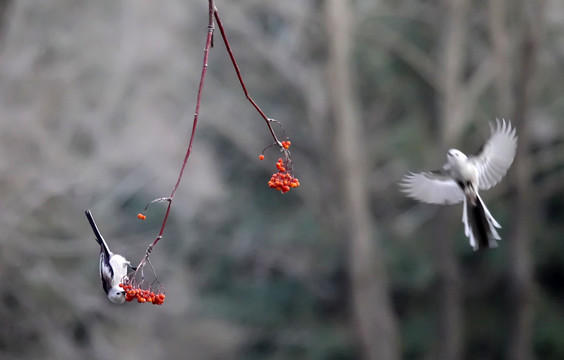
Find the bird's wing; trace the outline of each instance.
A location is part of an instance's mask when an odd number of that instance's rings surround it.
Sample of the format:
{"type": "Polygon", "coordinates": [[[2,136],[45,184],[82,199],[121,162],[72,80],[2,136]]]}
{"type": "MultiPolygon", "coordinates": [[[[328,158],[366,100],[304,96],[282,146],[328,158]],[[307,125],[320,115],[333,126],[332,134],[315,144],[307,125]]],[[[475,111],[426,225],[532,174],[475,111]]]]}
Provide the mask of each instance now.
{"type": "Polygon", "coordinates": [[[475,166],[478,171],[478,187],[482,190],[486,190],[497,184],[503,177],[512,163],[516,152],[517,142],[517,138],[515,128],[512,128],[510,121],[496,119],[496,126],[490,124],[491,131],[491,135],[489,139],[477,155],[469,157],[469,161],[475,166]]]}
{"type": "Polygon", "coordinates": [[[454,204],[463,201],[464,195],[462,191],[455,181],[451,178],[443,171],[430,171],[432,172],[408,173],[400,183],[403,192],[413,198],[423,202],[437,204],[454,204]]]}
{"type": "Polygon", "coordinates": [[[100,254],[100,275],[103,288],[107,295],[113,283],[114,272],[108,258],[105,257],[105,253],[101,251],[100,254]]]}

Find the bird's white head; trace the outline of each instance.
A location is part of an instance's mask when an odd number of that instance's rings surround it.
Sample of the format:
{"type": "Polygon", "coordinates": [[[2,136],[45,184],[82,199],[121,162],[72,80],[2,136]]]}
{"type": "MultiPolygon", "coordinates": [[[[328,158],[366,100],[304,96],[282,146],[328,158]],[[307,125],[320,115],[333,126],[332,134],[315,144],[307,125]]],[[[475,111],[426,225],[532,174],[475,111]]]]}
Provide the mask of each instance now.
{"type": "Polygon", "coordinates": [[[111,287],[107,295],[108,299],[112,302],[117,304],[121,304],[125,302],[125,292],[122,288],[118,287],[111,287]]]}
{"type": "Polygon", "coordinates": [[[465,154],[460,151],[456,149],[449,149],[447,153],[447,159],[449,163],[457,163],[462,162],[467,160],[468,158],[465,154]]]}

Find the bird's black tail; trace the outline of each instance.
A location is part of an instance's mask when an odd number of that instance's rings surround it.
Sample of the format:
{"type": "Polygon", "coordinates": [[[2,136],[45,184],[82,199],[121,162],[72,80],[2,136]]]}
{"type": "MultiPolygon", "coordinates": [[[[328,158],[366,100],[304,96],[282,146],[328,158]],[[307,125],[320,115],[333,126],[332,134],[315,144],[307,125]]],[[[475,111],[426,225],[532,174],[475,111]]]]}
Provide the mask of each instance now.
{"type": "Polygon", "coordinates": [[[88,220],[95,235],[97,241],[100,245],[107,257],[107,259],[109,259],[111,255],[111,253],[107,244],[101,234],[96,224],[90,211],[91,210],[87,210],[86,209],[85,214],[88,220]]]}
{"type": "Polygon", "coordinates": [[[476,250],[496,248],[498,246],[496,241],[501,239],[495,228],[500,226],[491,215],[478,194],[474,194],[466,197],[464,203],[464,207],[463,221],[465,225],[465,234],[469,237],[471,246],[476,250]]]}

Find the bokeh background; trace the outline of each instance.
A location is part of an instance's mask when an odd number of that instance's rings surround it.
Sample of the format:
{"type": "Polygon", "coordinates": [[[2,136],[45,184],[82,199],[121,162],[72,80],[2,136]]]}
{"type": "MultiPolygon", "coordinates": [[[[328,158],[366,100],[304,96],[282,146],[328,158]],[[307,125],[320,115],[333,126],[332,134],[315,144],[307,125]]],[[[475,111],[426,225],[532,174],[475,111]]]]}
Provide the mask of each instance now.
{"type": "Polygon", "coordinates": [[[257,157],[272,140],[263,121],[244,98],[218,31],[211,54],[194,150],[173,205],[166,232],[151,258],[168,295],[165,305],[111,304],[104,296],[98,278],[98,248],[83,212],[90,208],[112,249],[137,262],[158,232],[165,204],[152,205],[145,222],[135,217],[150,200],[171,194],[190,134],[207,28],[206,0],[0,0],[0,359],[383,359],[564,359],[564,59],[564,2],[557,0],[284,0],[220,0],[216,3],[249,90],[268,116],[280,120],[292,142],[292,155],[301,187],[283,195],[266,187],[279,153],[271,148],[262,162],[257,157]],[[461,206],[441,207],[415,203],[400,192],[397,183],[406,172],[439,168],[452,145],[468,153],[478,152],[496,118],[511,119],[519,134],[518,154],[504,181],[481,196],[503,227],[498,250],[474,253],[463,234],[461,206]]]}

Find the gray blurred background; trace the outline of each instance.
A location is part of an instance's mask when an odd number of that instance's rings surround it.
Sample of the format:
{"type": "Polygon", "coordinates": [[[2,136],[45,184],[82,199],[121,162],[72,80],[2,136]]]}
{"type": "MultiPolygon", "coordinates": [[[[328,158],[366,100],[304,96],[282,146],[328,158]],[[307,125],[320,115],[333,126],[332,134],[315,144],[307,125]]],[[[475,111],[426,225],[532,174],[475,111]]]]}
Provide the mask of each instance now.
{"type": "Polygon", "coordinates": [[[90,208],[112,249],[137,262],[158,233],[166,204],[152,205],[145,222],[135,217],[151,199],[171,194],[190,135],[207,25],[206,0],[0,0],[0,359],[383,359],[564,359],[564,121],[564,2],[557,0],[355,0],[236,0],[216,2],[249,91],[268,116],[280,120],[292,143],[292,156],[301,186],[283,195],[266,186],[280,153],[271,148],[262,162],[257,157],[272,140],[263,121],[244,98],[218,31],[212,48],[193,154],[175,199],[164,237],[151,258],[168,296],[163,307],[133,303],[117,306],[107,300],[98,279],[98,246],[82,212],[90,208]],[[461,206],[442,207],[415,203],[403,195],[396,184],[407,171],[432,170],[443,165],[447,148],[454,146],[468,153],[477,152],[496,117],[510,119],[519,132],[518,154],[503,183],[481,195],[502,227],[500,248],[475,254],[463,234],[461,206]]]}

